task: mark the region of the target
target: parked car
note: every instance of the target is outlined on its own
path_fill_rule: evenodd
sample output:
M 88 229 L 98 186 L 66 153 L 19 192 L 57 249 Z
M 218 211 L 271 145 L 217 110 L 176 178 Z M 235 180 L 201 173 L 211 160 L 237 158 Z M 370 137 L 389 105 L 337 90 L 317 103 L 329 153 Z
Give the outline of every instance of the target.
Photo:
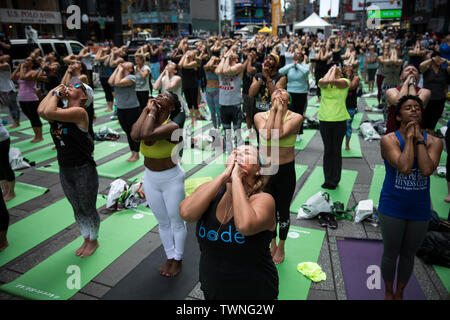
M 26 57 L 28 57 L 31 52 L 37 48 L 41 50 L 42 54 L 45 55 L 51 52 L 54 52 L 61 57 L 64 57 L 71 54 L 78 54 L 84 47 L 84 45 L 77 41 L 73 40 L 45 39 L 38 39 L 37 42 L 26 40 L 28 39 L 11 39 L 11 48 L 10 54 L 12 58 L 12 62 L 14 66 L 15 66 L 23 62 Z

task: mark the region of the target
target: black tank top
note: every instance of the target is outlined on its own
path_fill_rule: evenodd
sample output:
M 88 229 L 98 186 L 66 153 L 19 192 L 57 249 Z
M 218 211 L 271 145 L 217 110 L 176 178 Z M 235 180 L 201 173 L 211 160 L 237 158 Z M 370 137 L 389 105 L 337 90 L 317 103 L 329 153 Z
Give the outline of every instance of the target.
M 348 90 L 346 101 L 346 105 L 347 109 L 356 109 L 357 107 L 357 93 L 358 87 L 353 90 Z M 354 79 L 352 78 L 353 79 L 348 79 L 351 81 Z
M 150 54 L 150 63 L 156 63 L 160 61 L 158 59 L 159 55 L 159 54 L 154 55 Z
M 276 299 L 278 295 L 278 273 L 271 256 L 269 246 L 273 235 L 272 231 L 264 231 L 251 236 L 245 236 L 238 232 L 234 224 L 234 218 L 221 226 L 216 216 L 217 207 L 227 188 L 223 186 L 215 199 L 197 223 L 196 234 L 201 253 L 200 260 L 200 277 L 201 287 L 205 294 L 205 299 Z M 220 226 L 219 235 L 217 232 Z
M 96 164 L 92 156 L 94 149 L 94 144 L 92 138 L 87 131 L 85 132 L 78 128 L 76 124 L 72 123 L 54 121 L 50 123 L 50 132 L 56 147 L 58 163 L 60 167 L 71 168 L 83 165 L 87 163 L 92 163 L 95 167 Z

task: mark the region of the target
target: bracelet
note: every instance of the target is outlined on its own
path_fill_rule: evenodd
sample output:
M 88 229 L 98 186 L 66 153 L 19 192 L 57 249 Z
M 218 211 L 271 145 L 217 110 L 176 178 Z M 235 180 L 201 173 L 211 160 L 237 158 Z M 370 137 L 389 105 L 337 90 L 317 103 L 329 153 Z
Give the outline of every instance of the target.
M 153 114 L 149 113 L 148 114 L 147 116 L 153 118 L 155 121 L 156 119 L 156 118 Z

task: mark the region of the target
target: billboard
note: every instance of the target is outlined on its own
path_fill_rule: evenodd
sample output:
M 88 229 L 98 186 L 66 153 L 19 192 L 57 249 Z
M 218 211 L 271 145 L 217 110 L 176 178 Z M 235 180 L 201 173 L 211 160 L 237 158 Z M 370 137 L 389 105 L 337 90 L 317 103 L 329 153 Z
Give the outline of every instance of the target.
M 321 18 L 328 17 L 337 17 L 339 14 L 339 0 L 321 0 L 320 3 L 320 8 L 319 15 Z
M 352 0 L 352 10 L 355 11 L 363 11 L 364 9 L 364 4 L 366 4 L 366 10 L 369 6 L 369 4 L 373 6 L 377 6 L 382 10 L 391 10 L 402 9 L 402 1 L 398 0 L 366 0 L 368 1 L 360 0 Z

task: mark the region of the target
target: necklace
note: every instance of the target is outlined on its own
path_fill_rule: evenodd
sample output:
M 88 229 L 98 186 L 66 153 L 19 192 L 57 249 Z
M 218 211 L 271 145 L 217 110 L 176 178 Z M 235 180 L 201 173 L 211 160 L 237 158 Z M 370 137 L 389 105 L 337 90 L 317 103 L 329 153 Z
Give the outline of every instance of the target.
M 231 202 L 229 209 L 227 210 L 225 215 L 221 222 L 220 226 L 219 227 L 216 232 L 216 235 L 214 240 L 216 241 L 218 238 L 219 232 L 223 224 L 231 210 L 232 206 L 232 204 Z

